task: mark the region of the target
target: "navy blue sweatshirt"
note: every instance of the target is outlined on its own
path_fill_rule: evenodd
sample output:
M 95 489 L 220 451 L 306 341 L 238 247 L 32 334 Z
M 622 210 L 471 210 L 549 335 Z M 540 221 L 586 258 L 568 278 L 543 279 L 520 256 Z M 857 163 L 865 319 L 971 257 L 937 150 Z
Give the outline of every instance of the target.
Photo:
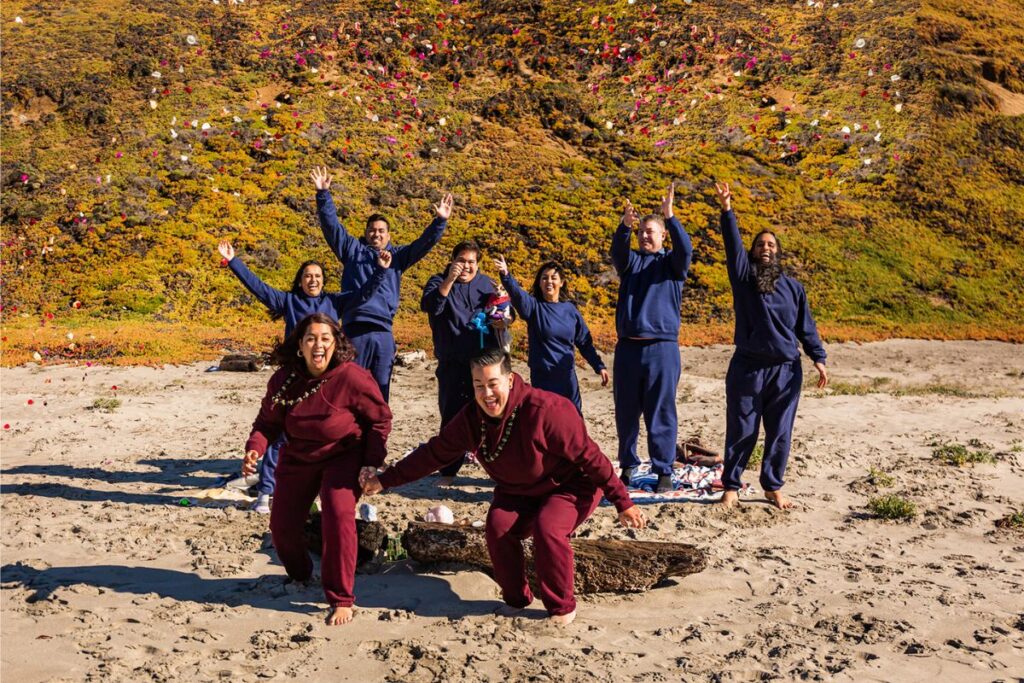
M 483 311 L 490 296 L 496 291 L 493 281 L 487 276 L 478 273 L 469 283 L 454 282 L 448 296 L 441 296 L 439 289 L 444 280 L 444 274 L 438 274 L 431 277 L 425 285 L 421 300 L 421 310 L 427 313 L 432 334 L 435 357 L 440 361 L 467 361 L 481 346 L 481 334 L 470 322 L 477 312 Z M 491 346 L 497 344 L 489 328 L 484 336 L 484 345 Z
M 591 334 L 581 314 L 572 302 L 548 302 L 534 297 L 521 288 L 510 272 L 500 278 L 516 311 L 527 323 L 529 344 L 528 365 L 532 373 L 537 376 L 561 376 L 575 369 L 575 348 L 578 348 L 595 372 L 600 372 L 605 366 L 593 343 Z
M 346 308 L 360 300 L 372 297 L 384 280 L 384 271 L 378 267 L 379 272 L 366 283 L 357 297 L 355 292 L 349 291 L 338 293 L 322 292 L 318 297 L 311 297 L 302 292 L 298 294 L 270 287 L 250 270 L 241 259 L 234 257 L 228 264 L 230 269 L 249 291 L 275 315 L 282 315 L 285 321 L 285 337 L 289 335 L 297 324 L 306 317 L 314 313 L 323 313 L 340 322 Z
M 734 340 L 738 353 L 760 360 L 778 363 L 799 359 L 799 345 L 814 362 L 825 362 L 826 354 L 816 328 L 802 284 L 787 275 L 780 275 L 773 293 L 762 294 L 758 291 L 753 263 L 742 242 L 734 211 L 721 213 L 721 229 L 725 246 L 728 271 L 733 295 L 736 322 Z
M 680 325 L 680 311 L 682 290 L 692 258 L 692 246 L 689 236 L 676 218 L 666 219 L 666 227 L 672 240 L 673 249 L 647 254 L 630 248 L 632 229 L 620 223 L 612 239 L 611 258 L 620 280 L 616 313 L 616 326 L 618 338 L 642 338 L 678 341 Z
M 343 325 L 355 322 L 374 324 L 391 331 L 399 301 L 401 277 L 405 271 L 425 256 L 440 240 L 448 223 L 440 218 L 435 218 L 419 237 L 410 244 L 403 246 L 388 245 L 387 249 L 393 254 L 392 266 L 386 270 L 378 293 L 348 307 L 344 312 Z M 378 251 L 364 242 L 364 238 L 353 238 L 338 221 L 336 209 L 330 191 L 320 189 L 316 194 L 318 214 L 323 235 L 331 248 L 344 266 L 341 285 L 343 291 L 358 290 L 372 277 L 376 269 Z

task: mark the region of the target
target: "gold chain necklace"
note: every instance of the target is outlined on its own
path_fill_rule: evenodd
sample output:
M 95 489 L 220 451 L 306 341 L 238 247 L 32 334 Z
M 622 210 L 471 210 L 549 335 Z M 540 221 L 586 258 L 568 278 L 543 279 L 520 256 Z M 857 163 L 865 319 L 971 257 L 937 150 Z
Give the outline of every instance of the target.
M 511 435 L 512 428 L 516 418 L 519 407 L 518 405 L 512 412 L 505 424 L 499 441 L 493 452 L 489 452 L 487 442 L 487 427 L 485 419 L 481 417 L 481 442 L 479 448 L 479 457 L 483 462 L 490 463 L 496 460 L 501 454 L 505 446 Z
M 289 387 L 297 378 L 297 373 L 293 370 L 288 377 L 280 389 L 272 396 L 271 400 L 273 404 L 291 407 L 297 404 L 316 393 L 327 378 L 322 378 L 313 386 L 301 395 L 293 399 L 284 399 L 283 396 Z

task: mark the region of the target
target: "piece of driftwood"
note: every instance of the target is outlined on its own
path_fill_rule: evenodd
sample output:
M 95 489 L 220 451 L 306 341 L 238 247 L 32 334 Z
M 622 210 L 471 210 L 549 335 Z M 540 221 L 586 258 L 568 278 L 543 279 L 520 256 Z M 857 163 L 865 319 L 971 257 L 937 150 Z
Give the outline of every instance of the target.
M 575 557 L 575 591 L 580 594 L 606 592 L 644 592 L 670 576 L 683 576 L 702 571 L 707 565 L 706 553 L 696 546 L 689 544 L 642 541 L 571 539 Z M 412 522 L 403 534 L 402 543 L 411 558 L 422 563 L 462 563 L 492 572 L 483 530 L 471 527 L 417 522 Z M 526 541 L 525 548 L 531 585 L 535 587 L 536 582 L 532 567 L 532 542 Z
M 357 557 L 357 566 L 361 566 L 375 558 L 379 550 L 384 547 L 387 539 L 387 533 L 385 527 L 378 521 L 367 522 L 357 518 L 356 525 L 359 545 Z M 307 546 L 313 554 L 320 555 L 322 548 L 322 521 L 320 512 L 315 512 L 310 515 L 305 527 L 305 535 Z
M 223 357 L 218 366 L 219 371 L 228 371 L 251 372 L 258 371 L 262 364 L 259 356 L 252 354 L 228 354 Z

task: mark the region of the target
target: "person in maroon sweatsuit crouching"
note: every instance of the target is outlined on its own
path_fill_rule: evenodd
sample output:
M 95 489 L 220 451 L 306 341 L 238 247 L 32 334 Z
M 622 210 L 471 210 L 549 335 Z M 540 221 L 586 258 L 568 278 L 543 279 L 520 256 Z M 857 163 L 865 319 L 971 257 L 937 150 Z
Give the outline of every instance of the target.
M 416 480 L 462 457 L 468 451 L 476 451 L 479 462 L 496 484 L 486 524 L 486 539 L 494 575 L 506 604 L 498 612 L 509 616 L 528 606 L 534 599 L 527 581 L 522 541 L 532 535 L 540 597 L 553 622 L 568 625 L 575 617 L 574 560 L 569 538 L 573 531 L 593 513 L 603 494 L 615 505 L 622 525 L 643 529 L 647 520 L 634 504 L 606 456 L 588 435 L 584 422 L 574 404 L 563 396 L 530 387 L 519 375 L 512 373 L 510 357 L 499 348 L 480 351 L 470 362 L 475 398 L 433 438 L 378 475 L 366 468 L 359 478 L 366 496 Z
M 269 517 L 273 545 L 291 580 L 308 581 L 314 567 L 305 544 L 304 525 L 315 497 L 320 496 L 322 512 L 322 536 L 321 573 L 324 592 L 331 609 L 325 621 L 332 626 L 350 621 L 353 615 L 354 583 L 358 544 L 355 521 L 355 507 L 360 494 L 359 480 L 361 467 L 372 473 L 384 462 L 392 415 L 373 376 L 354 362 L 354 349 L 332 317 L 317 312 L 301 320 L 293 331 L 274 351 L 273 362 L 281 366 L 269 380 L 267 392 L 246 445 L 242 474 L 254 473 L 257 461 L 282 432 L 287 434 L 276 472 L 275 500 Z

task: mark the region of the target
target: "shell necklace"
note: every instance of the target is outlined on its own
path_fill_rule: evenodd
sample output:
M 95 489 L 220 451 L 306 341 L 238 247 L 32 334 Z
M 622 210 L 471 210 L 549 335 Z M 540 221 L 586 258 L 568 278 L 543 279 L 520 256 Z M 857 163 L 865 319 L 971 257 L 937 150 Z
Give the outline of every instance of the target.
M 296 405 L 302 401 L 316 393 L 327 378 L 323 377 L 315 384 L 305 392 L 296 398 L 290 399 L 282 398 L 291 384 L 293 384 L 298 377 L 297 373 L 293 370 L 288 377 L 282 386 L 271 398 L 272 404 L 290 407 Z
M 498 442 L 493 451 L 490 451 L 487 442 L 487 426 L 485 420 L 481 417 L 481 441 L 478 452 L 480 460 L 487 463 L 492 463 L 500 456 L 511 435 L 512 429 L 520 406 L 516 406 L 512 411 L 511 414 L 505 424 Z

